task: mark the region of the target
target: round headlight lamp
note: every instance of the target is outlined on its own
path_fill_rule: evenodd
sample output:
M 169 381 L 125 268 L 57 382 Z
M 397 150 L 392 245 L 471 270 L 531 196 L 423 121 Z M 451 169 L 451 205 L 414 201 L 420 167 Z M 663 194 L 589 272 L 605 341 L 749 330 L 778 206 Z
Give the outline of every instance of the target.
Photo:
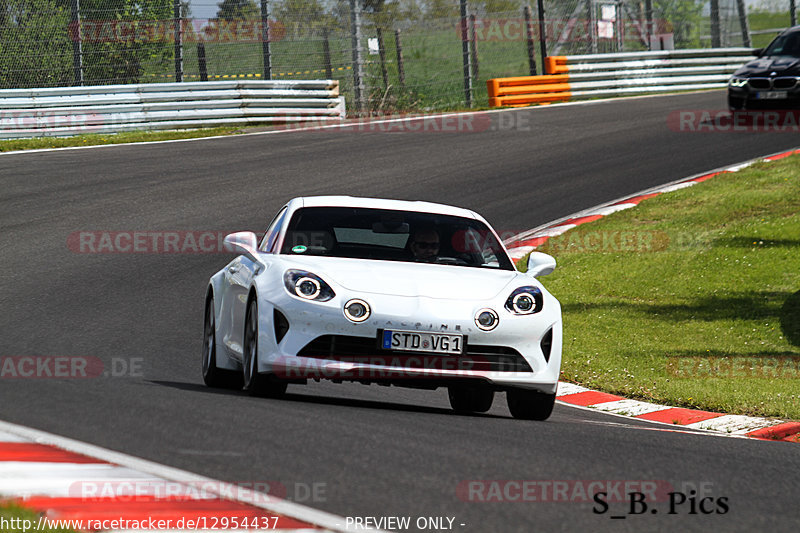
M 345 317 L 354 322 L 359 323 L 368 319 L 371 313 L 370 306 L 366 301 L 359 299 L 350 299 L 345 305 L 343 310 Z
M 485 308 L 478 311 L 475 316 L 475 323 L 481 330 L 488 331 L 492 330 L 499 324 L 499 316 L 493 309 Z
M 321 286 L 318 280 L 310 277 L 302 277 L 296 280 L 294 287 L 295 293 L 300 297 L 306 299 L 314 299 L 321 293 Z

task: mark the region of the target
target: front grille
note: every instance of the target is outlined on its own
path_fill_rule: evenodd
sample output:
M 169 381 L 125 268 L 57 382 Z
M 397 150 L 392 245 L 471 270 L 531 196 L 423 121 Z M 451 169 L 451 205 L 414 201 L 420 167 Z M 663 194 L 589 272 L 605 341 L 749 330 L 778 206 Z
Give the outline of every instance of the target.
M 782 78 L 776 78 L 773 82 L 773 89 L 785 90 L 794 88 L 797 82 L 796 78 L 788 77 Z
M 749 78 L 748 83 L 751 88 L 761 90 L 766 90 L 771 88 L 771 80 L 768 78 Z
M 531 367 L 518 351 L 511 347 L 467 344 L 466 351 L 463 355 L 448 355 L 420 352 L 386 350 L 380 347 L 376 338 L 369 338 L 340 335 L 323 335 L 310 342 L 298 352 L 297 356 L 390 367 L 509 372 L 532 372 Z

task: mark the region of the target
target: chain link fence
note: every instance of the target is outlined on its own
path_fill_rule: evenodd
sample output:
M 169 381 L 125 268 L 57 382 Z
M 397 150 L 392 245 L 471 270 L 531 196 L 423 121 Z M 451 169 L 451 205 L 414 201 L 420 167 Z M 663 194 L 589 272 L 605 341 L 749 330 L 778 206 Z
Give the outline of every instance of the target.
M 0 88 L 16 88 L 238 79 L 312 79 L 331 78 L 339 80 L 349 111 L 374 114 L 483 106 L 487 104 L 485 80 L 497 77 L 542 74 L 542 47 L 551 56 L 645 50 L 655 48 L 688 48 L 749 45 L 749 35 L 743 21 L 744 0 L 531 0 L 429 0 L 138 0 L 0 0 Z

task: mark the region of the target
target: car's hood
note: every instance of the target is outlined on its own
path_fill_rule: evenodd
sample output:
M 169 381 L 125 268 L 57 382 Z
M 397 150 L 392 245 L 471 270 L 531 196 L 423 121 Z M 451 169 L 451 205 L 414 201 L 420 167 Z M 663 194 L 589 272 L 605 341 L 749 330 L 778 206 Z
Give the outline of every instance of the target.
M 800 75 L 800 58 L 792 56 L 771 56 L 759 58 L 753 61 L 749 62 L 735 72 L 733 76 L 752 77 L 769 77 L 773 75 L 777 77 L 782 76 L 793 76 Z
M 354 292 L 369 293 L 413 297 L 423 296 L 432 298 L 470 300 L 485 300 L 493 298 L 506 288 L 513 279 L 523 275 L 515 271 L 433 264 L 321 257 L 306 257 L 287 262 L 288 268 L 303 268 L 320 276 L 328 282 L 332 282 Z M 537 283 L 530 277 L 530 285 Z

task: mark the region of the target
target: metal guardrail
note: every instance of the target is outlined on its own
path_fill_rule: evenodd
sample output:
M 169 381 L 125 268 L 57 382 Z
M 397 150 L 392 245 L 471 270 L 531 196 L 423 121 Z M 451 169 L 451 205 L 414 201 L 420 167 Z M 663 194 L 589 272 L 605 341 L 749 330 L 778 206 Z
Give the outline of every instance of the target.
M 90 133 L 113 133 L 125 131 L 192 128 L 272 122 L 279 123 L 309 121 L 339 121 L 345 118 L 345 98 L 339 95 L 339 82 L 335 80 L 287 80 L 265 81 L 233 81 L 122 85 L 57 88 L 0 90 L 0 137 L 5 139 L 50 136 L 66 136 Z
M 726 48 L 722 49 L 705 49 L 562 56 L 553 56 L 546 58 L 547 75 L 492 79 L 487 81 L 490 107 L 515 106 L 603 97 L 703 89 L 725 88 L 731 74 L 744 63 L 753 59 L 753 48 Z

